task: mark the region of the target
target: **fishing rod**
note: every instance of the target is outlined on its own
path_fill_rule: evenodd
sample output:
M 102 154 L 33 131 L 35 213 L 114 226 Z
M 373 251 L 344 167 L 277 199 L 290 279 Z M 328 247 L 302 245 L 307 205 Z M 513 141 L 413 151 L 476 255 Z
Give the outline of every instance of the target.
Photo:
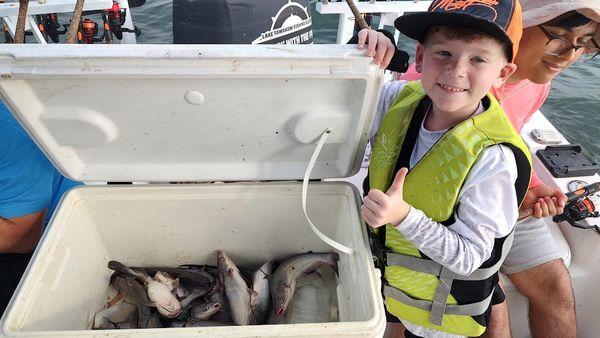
M 70 25 L 67 32 L 66 44 L 73 44 L 77 39 L 78 41 L 79 33 L 78 35 L 84 4 L 84 0 L 77 0 L 75 6 Z
M 595 208 L 594 202 L 588 198 L 595 193 L 600 191 L 600 182 L 596 182 L 566 194 L 567 198 L 567 202 L 563 213 L 553 217 L 553 221 L 557 222 L 566 221 L 572 226 L 584 229 L 593 229 L 600 234 L 600 227 L 596 225 L 590 225 L 579 223 L 579 221 L 589 217 L 593 217 L 595 218 L 600 217 L 600 213 Z
M 389 64 L 386 68 L 388 70 L 397 72 L 402 73 L 406 72 L 408 65 L 409 54 L 401 50 L 396 49 L 394 54 Z M 360 29 L 371 29 L 356 6 L 353 0 L 345 0 L 348 5 L 355 18 L 356 23 Z M 391 35 L 387 37 L 393 42 L 393 37 L 390 38 Z
M 16 26 L 15 31 L 14 43 L 18 43 L 19 44 L 24 43 L 25 31 L 26 22 L 29 0 L 19 0 L 19 9 Z
M 355 18 L 355 20 L 357 24 L 360 29 L 370 29 L 369 25 L 367 23 L 357 8 L 353 0 L 346 0 L 346 2 L 350 8 Z

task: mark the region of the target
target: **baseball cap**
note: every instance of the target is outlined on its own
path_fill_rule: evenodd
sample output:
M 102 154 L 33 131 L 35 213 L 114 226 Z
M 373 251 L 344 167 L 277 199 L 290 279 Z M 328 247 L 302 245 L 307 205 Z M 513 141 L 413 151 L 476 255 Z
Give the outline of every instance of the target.
M 475 28 L 491 35 L 510 46 L 512 52 L 508 59 L 512 61 L 518 49 L 518 45 L 522 34 L 522 17 L 521 6 L 517 0 L 433 0 L 427 12 L 408 13 L 397 18 L 394 23 L 396 28 L 405 35 L 418 41 L 423 42 L 429 28 L 442 25 Z
M 600 22 L 600 0 L 521 0 L 523 15 L 523 27 L 527 28 L 546 23 L 561 15 L 571 11 L 576 11 L 596 22 Z

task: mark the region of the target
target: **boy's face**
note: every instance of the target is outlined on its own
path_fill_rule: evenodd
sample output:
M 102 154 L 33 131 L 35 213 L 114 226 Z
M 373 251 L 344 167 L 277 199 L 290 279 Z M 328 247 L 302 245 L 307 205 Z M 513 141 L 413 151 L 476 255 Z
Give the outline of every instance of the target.
M 518 65 L 518 71 L 522 78 L 526 78 L 535 83 L 540 84 L 547 83 L 580 58 L 583 52 L 583 47 L 577 50 L 571 49 L 562 54 L 557 56 L 551 55 L 546 53 L 545 48 L 549 39 L 539 26 L 524 29 L 520 43 L 520 47 L 514 62 Z M 592 21 L 587 24 L 582 26 L 568 29 L 559 26 L 541 25 L 552 37 L 560 37 L 576 45 L 583 45 L 589 41 L 598 27 L 598 23 Z
M 441 112 L 458 116 L 473 113 L 479 104 L 480 100 L 489 92 L 492 86 L 500 86 L 514 71 L 516 66 L 506 61 L 503 46 L 494 39 L 483 37 L 470 42 L 446 38 L 442 32 L 435 32 L 429 36 L 424 45 L 417 44 L 416 59 L 417 71 L 422 73 L 421 81 L 426 93 L 432 100 L 435 109 Z

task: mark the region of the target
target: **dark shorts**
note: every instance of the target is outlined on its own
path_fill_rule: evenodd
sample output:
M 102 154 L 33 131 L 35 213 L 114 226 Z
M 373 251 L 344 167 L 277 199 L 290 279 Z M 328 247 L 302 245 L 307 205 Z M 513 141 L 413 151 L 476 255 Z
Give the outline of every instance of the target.
M 1 317 L 12 296 L 12 295 L 18 284 L 22 275 L 26 268 L 32 255 L 31 253 L 27 254 L 0 254 L 0 317 Z
M 423 338 L 423 337 L 412 334 L 411 332 L 406 329 L 405 329 L 404 333 L 404 337 L 407 338 Z

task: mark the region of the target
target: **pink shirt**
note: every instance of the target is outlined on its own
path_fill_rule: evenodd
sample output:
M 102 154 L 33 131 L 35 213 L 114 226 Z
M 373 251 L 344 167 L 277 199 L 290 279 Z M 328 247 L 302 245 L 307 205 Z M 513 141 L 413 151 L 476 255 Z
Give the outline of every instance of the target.
M 551 86 L 550 82 L 545 84 L 537 84 L 533 83 L 528 80 L 523 80 L 514 84 L 505 84 L 502 88 L 498 89 L 492 88 L 491 92 L 499 101 L 506 115 L 515 129 L 520 132 L 524 124 L 529 121 L 532 115 L 542 106 L 548 95 Z M 420 79 L 420 73 L 417 72 L 413 62 L 410 66 L 406 73 L 402 74 L 399 78 L 405 80 L 416 80 Z M 540 185 L 542 182 L 533 171 L 530 188 Z

